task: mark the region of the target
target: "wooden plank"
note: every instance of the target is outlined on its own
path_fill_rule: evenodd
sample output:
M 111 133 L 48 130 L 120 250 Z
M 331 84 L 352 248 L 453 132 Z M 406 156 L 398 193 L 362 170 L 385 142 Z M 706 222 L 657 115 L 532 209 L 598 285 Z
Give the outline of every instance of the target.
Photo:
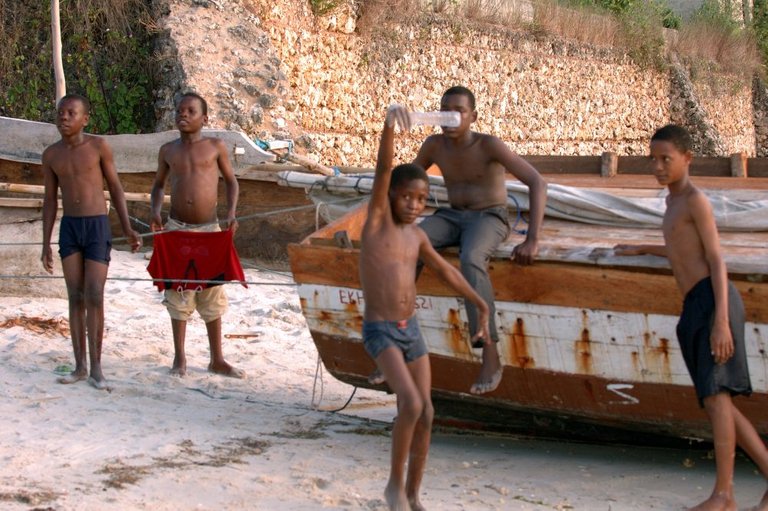
M 527 161 L 537 169 L 541 174 L 592 174 L 599 176 L 601 172 L 602 160 L 602 156 L 553 156 L 531 155 L 520 155 Z
M 674 315 L 679 315 L 682 299 L 670 271 L 662 268 L 656 269 L 645 266 L 619 268 L 557 262 L 541 261 L 529 266 L 518 265 L 507 259 L 493 259 L 488 268 L 493 282 L 497 300 L 583 308 Z M 305 283 L 346 286 L 360 288 L 358 270 L 359 250 L 294 244 L 288 247 L 292 270 L 296 282 Z M 748 320 L 756 322 L 768 322 L 768 284 L 750 281 L 746 280 L 734 280 L 745 302 Z M 426 268 L 418 280 L 419 293 L 440 296 L 450 296 L 456 293 Z M 456 255 L 446 254 L 446 259 L 458 267 Z
M 768 178 L 768 158 L 763 157 L 759 158 L 747 158 L 747 176 L 755 178 Z

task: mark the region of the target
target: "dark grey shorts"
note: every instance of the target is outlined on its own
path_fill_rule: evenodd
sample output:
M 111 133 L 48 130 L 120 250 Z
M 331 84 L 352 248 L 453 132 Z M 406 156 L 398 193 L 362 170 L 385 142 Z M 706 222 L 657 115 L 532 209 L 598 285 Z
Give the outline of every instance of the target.
M 81 252 L 84 259 L 88 259 L 105 264 L 109 264 L 112 242 L 112 238 L 109 220 L 107 215 L 99 215 L 83 217 L 63 216 L 60 222 L 59 245 L 59 256 L 63 259 L 77 252 Z
M 407 320 L 397 321 L 364 321 L 362 333 L 364 346 L 368 354 L 375 360 L 386 349 L 393 346 L 397 348 L 403 353 L 406 363 L 412 362 L 428 353 L 427 348 L 419 329 L 418 322 L 414 316 Z
M 752 391 L 748 369 L 744 338 L 744 327 L 745 317 L 743 303 L 738 292 L 732 283 L 728 282 L 729 324 L 732 335 L 734 347 L 733 356 L 724 364 L 717 364 L 711 352 L 710 339 L 715 310 L 715 301 L 711 278 L 707 277 L 698 282 L 687 294 L 684 300 L 683 309 L 677 328 L 677 334 L 682 354 L 696 390 L 700 406 L 705 398 L 723 392 L 728 392 L 732 395 L 749 395 Z

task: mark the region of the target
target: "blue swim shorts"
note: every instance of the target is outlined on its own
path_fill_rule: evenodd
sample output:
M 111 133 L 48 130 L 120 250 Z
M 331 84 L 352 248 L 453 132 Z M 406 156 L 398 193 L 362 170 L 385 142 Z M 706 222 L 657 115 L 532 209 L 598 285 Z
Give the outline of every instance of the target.
M 63 216 L 60 223 L 59 244 L 59 255 L 63 259 L 77 252 L 82 252 L 83 258 L 107 264 L 109 263 L 112 243 L 112 237 L 110 223 L 107 215 L 98 215 L 83 217 Z
M 390 347 L 395 347 L 402 351 L 406 363 L 412 362 L 428 353 L 426 345 L 421 333 L 416 319 L 413 315 L 410 319 L 398 321 L 364 321 L 362 333 L 364 346 L 367 352 L 374 360 L 386 349 Z

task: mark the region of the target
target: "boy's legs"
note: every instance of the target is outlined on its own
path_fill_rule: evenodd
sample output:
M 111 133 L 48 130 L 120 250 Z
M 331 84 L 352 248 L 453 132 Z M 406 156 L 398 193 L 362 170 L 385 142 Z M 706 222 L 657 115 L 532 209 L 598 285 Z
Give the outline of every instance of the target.
M 713 433 L 716 469 L 716 479 L 714 488 L 709 498 L 691 509 L 691 511 L 720 510 L 735 510 L 736 506 L 733 494 L 733 480 L 736 437 L 736 432 L 734 410 L 731 397 L 727 392 L 721 392 L 717 394 L 703 398 L 704 407 L 712 426 Z
M 757 466 L 763 476 L 768 478 L 768 449 L 750 421 L 745 417 L 735 405 L 733 405 L 733 413 L 735 421 L 736 437 L 736 442 L 747 454 Z M 754 511 L 768 511 L 768 489 L 764 494 L 758 506 L 754 508 Z
M 226 362 L 224 359 L 222 347 L 221 322 L 221 318 L 205 323 L 209 340 L 211 359 L 208 368 L 210 372 L 236 378 L 245 378 L 245 371 L 235 368 Z
M 62 259 L 62 268 L 68 295 L 70 332 L 75 361 L 75 369 L 68 375 L 58 379 L 58 383 L 69 384 L 88 378 L 88 372 L 86 346 L 86 319 L 84 283 L 84 270 L 82 252 L 76 252 Z
M 176 319 L 171 317 L 174 348 L 174 358 L 172 367 L 170 373 L 177 376 L 184 376 L 186 372 L 185 341 L 186 328 L 187 322 L 184 320 Z
M 210 372 L 236 378 L 244 378 L 246 373 L 242 370 L 235 368 L 226 362 L 223 355 L 222 342 L 222 324 L 221 317 L 226 312 L 228 305 L 226 293 L 223 286 L 212 286 L 196 294 L 197 309 L 205 323 L 210 347 L 210 362 L 207 368 Z
M 99 389 L 108 390 L 101 366 L 101 358 L 104 322 L 104 288 L 108 271 L 108 264 L 102 262 L 86 259 L 84 266 L 84 288 L 87 332 L 90 364 L 90 376 L 88 380 L 90 384 Z
M 419 497 L 419 492 L 424 472 L 429 450 L 434 412 L 431 400 L 431 368 L 428 356 L 422 356 L 407 365 L 410 373 L 424 403 L 423 410 L 415 428 L 408 463 L 408 472 L 406 482 L 406 495 L 412 511 L 423 510 Z
M 488 264 L 493 253 L 509 234 L 509 226 L 506 220 L 506 208 L 498 208 L 498 216 L 490 211 L 495 212 L 497 208 L 480 212 L 466 212 L 462 225 L 460 253 L 461 270 L 468 282 L 487 303 L 489 307 L 489 328 L 491 339 L 484 339 L 481 372 L 469 391 L 474 394 L 482 394 L 495 390 L 500 382 L 502 373 L 502 368 L 497 347 L 498 335 L 495 319 L 495 309 L 494 292 L 488 270 Z M 477 331 L 478 315 L 475 305 L 467 301 L 466 308 L 471 335 Z
M 394 346 L 390 346 L 380 353 L 376 359 L 377 366 L 381 371 L 397 397 L 397 406 L 398 414 L 393 426 L 392 435 L 391 467 L 389 480 L 385 490 L 385 498 L 390 509 L 407 510 L 408 502 L 404 482 L 404 475 L 405 465 L 411 452 L 417 426 L 425 411 L 425 404 L 421 390 L 412 377 L 412 372 L 406 364 L 402 352 Z M 428 357 L 422 356 L 411 364 L 418 364 L 419 369 L 424 363 L 428 364 Z M 425 446 L 421 445 L 417 448 L 422 451 Z M 419 483 L 420 479 L 414 482 Z

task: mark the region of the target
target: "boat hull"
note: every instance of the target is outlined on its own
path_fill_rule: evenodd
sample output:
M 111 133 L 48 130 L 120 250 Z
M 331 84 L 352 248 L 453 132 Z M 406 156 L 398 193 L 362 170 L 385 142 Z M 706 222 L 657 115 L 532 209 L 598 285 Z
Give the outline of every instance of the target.
M 418 281 L 417 317 L 430 353 L 433 392 L 438 419 L 469 427 L 535 433 L 631 441 L 643 438 L 711 438 L 707 417 L 699 405 L 676 340 L 675 329 L 682 302 L 670 272 L 662 269 L 643 270 L 542 262 L 528 267 L 516 266 L 508 260 L 493 259 L 490 271 L 496 291 L 497 324 L 500 336 L 499 349 L 505 373 L 498 389 L 481 397 L 467 393 L 479 373 L 482 352 L 471 348 L 464 303 L 433 274 L 426 270 Z M 361 332 L 364 302 L 357 275 L 358 250 L 319 245 L 289 245 L 290 259 L 308 326 L 326 369 L 337 378 L 354 385 L 385 390 L 387 386 L 373 387 L 365 379 L 375 367 L 362 345 Z M 746 328 L 747 355 L 754 392 L 750 398 L 736 398 L 739 407 L 763 435 L 768 435 L 768 337 L 766 284 L 745 279 L 734 281 L 745 300 L 748 316 Z M 447 260 L 458 265 L 456 254 L 447 253 Z

